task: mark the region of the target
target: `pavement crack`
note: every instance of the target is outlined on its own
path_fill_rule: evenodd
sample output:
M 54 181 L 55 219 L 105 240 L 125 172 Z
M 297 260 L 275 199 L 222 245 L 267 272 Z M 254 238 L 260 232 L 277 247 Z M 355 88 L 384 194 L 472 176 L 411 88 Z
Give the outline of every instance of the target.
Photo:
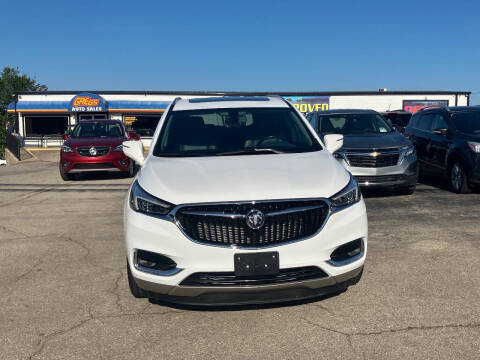
M 315 307 L 319 308 L 323 310 L 329 314 L 335 317 L 340 316 L 336 314 L 330 310 L 330 309 L 325 306 L 321 304 L 309 304 L 309 306 Z
M 466 324 L 456 324 L 434 325 L 412 326 L 408 326 L 403 328 L 382 330 L 369 332 L 360 332 L 350 334 L 353 336 L 361 336 L 380 335 L 388 333 L 406 332 L 416 330 L 433 330 L 447 328 L 473 328 L 480 327 L 480 323 L 468 323 Z
M 29 276 L 39 265 L 43 263 L 43 260 L 37 260 L 34 264 L 34 265 L 30 267 L 27 271 L 18 276 L 13 282 L 14 283 L 16 283 L 25 278 Z
M 84 258 L 88 258 L 91 252 L 91 250 L 83 243 L 70 237 L 65 237 L 67 238 L 62 238 L 66 241 L 72 242 L 82 248 L 85 252 Z
M 40 340 L 37 345 L 37 349 L 28 357 L 28 360 L 31 360 L 42 353 L 45 347 L 48 343 L 56 338 L 66 334 L 80 328 L 86 324 L 94 320 L 98 320 L 115 318 L 119 318 L 133 316 L 148 316 L 159 315 L 178 314 L 186 311 L 168 310 L 160 312 L 152 312 L 146 313 L 138 312 L 118 314 L 107 315 L 99 316 L 94 316 L 89 308 L 88 311 L 88 317 L 82 320 L 76 324 L 66 329 L 54 332 L 50 334 L 43 336 Z
M 145 310 L 141 310 L 143 311 L 137 312 L 126 313 L 116 314 L 106 315 L 95 317 L 95 319 L 103 319 L 118 318 L 134 316 L 148 316 L 159 315 L 164 316 L 162 315 L 177 314 L 183 313 L 186 311 L 176 310 L 169 310 L 157 312 L 142 312 Z
M 89 316 L 88 318 L 81 321 L 75 325 L 67 329 L 57 331 L 43 337 L 40 341 L 38 345 L 36 350 L 30 355 L 28 359 L 31 360 L 35 357 L 42 353 L 44 349 L 46 344 L 52 340 L 57 337 L 68 333 L 83 326 L 84 325 L 94 319 L 93 315 L 91 314 L 90 309 L 88 312 Z
M 119 310 L 121 313 L 123 310 L 123 309 L 120 302 L 121 300 L 120 296 L 118 292 L 120 286 L 120 282 L 123 277 L 123 271 L 120 271 L 119 274 L 115 280 L 114 287 L 112 290 L 109 290 L 107 291 L 115 296 L 115 304 L 116 306 Z
M 0 203 L 1 208 L 2 207 L 22 202 L 27 199 L 42 193 L 47 192 L 55 188 L 52 186 L 46 186 L 48 187 L 41 188 L 37 190 L 31 191 L 22 196 L 18 196 L 14 201 L 4 202 L 5 203 Z
M 9 232 L 17 235 L 21 235 L 24 238 L 29 238 L 30 236 L 22 232 L 17 230 L 13 230 L 3 225 L 0 225 L 0 230 L 3 231 Z
M 328 331 L 340 334 L 346 336 L 352 335 L 352 334 L 329 328 L 305 318 L 302 318 L 302 320 L 312 325 Z
M 366 332 L 344 332 L 330 328 L 324 326 L 318 323 L 305 318 L 301 318 L 306 322 L 310 324 L 325 330 L 336 333 L 341 334 L 348 337 L 357 336 L 363 336 L 380 335 L 390 333 L 406 332 L 410 331 L 419 330 L 433 330 L 445 328 L 475 328 L 480 327 L 480 322 L 463 324 L 455 324 L 433 325 L 413 326 L 409 326 L 401 328 L 393 329 L 388 329 L 376 331 Z

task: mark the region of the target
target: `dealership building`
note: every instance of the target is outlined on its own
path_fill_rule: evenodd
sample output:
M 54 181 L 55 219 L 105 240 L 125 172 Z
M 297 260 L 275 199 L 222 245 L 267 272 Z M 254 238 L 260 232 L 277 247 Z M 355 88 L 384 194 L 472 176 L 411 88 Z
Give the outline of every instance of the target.
M 429 106 L 469 106 L 470 92 L 460 91 L 388 91 L 383 88 L 379 91 L 323 92 L 283 92 L 277 93 L 255 92 L 181 92 L 159 91 L 64 91 L 24 92 L 15 94 L 14 101 L 9 104 L 8 113 L 17 114 L 16 131 L 23 136 L 27 147 L 44 147 L 59 146 L 62 141 L 60 136 L 79 121 L 95 119 L 119 119 L 129 128 L 133 129 L 141 137 L 143 142 L 148 146 L 158 121 L 170 102 L 177 97 L 187 98 L 236 95 L 234 96 L 257 95 L 278 95 L 289 101 L 303 113 L 338 109 L 371 109 L 381 112 L 397 110 L 404 110 L 412 113 Z

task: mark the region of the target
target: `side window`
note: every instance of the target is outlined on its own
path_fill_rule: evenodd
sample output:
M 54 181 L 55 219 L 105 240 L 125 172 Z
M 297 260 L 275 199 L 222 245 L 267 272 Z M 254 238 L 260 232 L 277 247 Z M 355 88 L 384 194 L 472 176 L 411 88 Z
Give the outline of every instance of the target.
M 413 115 L 410 120 L 408 124 L 408 126 L 414 128 L 418 128 L 419 116 L 420 115 Z
M 313 127 L 316 132 L 318 131 L 318 125 L 317 116 L 313 113 L 311 113 L 307 115 L 307 119 L 312 127 Z
M 420 116 L 420 117 L 417 128 L 422 130 L 430 132 L 434 115 L 435 114 L 424 114 Z
M 448 129 L 449 127 L 444 117 L 445 116 L 440 113 L 438 113 L 434 115 L 432 123 L 431 130 L 432 131 L 439 129 Z

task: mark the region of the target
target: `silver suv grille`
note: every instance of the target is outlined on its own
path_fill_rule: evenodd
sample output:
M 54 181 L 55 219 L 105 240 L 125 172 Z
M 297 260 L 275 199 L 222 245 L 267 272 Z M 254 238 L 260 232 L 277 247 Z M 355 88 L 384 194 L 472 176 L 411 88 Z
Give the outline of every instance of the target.
M 240 247 L 258 247 L 272 245 L 301 239 L 311 236 L 321 229 L 328 215 L 329 206 L 326 201 L 319 199 L 312 200 L 272 201 L 229 204 L 196 205 L 182 207 L 175 213 L 175 218 L 187 236 L 195 241 L 208 244 L 227 245 L 234 245 Z M 259 229 L 253 229 L 247 225 L 247 214 L 253 210 L 261 211 L 264 215 L 264 223 Z
M 398 150 L 383 150 L 371 151 L 371 150 L 367 152 L 345 151 L 345 157 L 347 161 L 351 167 L 358 167 L 377 168 L 384 167 L 393 166 L 397 165 L 399 160 L 400 154 Z

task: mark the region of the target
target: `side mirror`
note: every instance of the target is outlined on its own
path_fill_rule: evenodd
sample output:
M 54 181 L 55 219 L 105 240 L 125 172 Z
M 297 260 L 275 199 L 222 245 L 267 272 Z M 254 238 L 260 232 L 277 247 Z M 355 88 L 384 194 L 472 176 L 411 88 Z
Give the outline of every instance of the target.
M 435 134 L 444 136 L 448 134 L 448 129 L 444 128 L 438 128 L 440 129 L 436 129 L 433 131 L 434 133 Z
M 141 141 L 129 140 L 130 141 L 125 141 L 122 143 L 122 147 L 124 154 L 130 158 L 135 161 L 135 163 L 142 167 L 145 162 L 144 151 L 144 147 L 142 142 Z
M 128 140 L 140 140 L 140 137 L 133 131 L 135 130 L 130 130 L 128 133 Z
M 61 135 L 61 138 L 66 141 L 67 140 L 69 136 L 65 133 Z
M 337 134 L 328 134 L 324 136 L 324 143 L 327 150 L 332 154 L 343 147 L 343 135 Z

